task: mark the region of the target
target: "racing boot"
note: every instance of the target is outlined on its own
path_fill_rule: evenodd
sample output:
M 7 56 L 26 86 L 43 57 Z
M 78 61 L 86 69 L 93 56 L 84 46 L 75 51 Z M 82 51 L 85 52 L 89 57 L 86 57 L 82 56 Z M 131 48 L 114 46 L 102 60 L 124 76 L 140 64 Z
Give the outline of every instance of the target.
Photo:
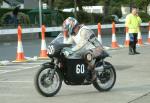
M 95 70 L 87 70 L 84 83 L 91 83 L 96 80 L 96 74 Z
M 95 77 L 97 76 L 93 75 L 97 73 L 94 72 L 94 62 L 88 62 L 88 65 L 87 70 L 85 74 L 85 82 L 89 82 L 90 84 L 94 79 L 95 81 Z
M 92 71 L 91 70 L 87 70 L 85 75 L 85 79 L 88 81 L 91 81 L 92 77 Z
M 92 77 L 91 81 L 95 81 L 97 77 L 96 72 L 94 69 L 92 72 Z

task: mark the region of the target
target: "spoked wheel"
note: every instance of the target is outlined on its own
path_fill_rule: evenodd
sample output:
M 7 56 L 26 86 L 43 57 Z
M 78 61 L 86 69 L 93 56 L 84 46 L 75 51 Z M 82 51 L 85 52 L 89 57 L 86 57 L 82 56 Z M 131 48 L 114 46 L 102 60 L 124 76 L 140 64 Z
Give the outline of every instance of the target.
M 56 94 L 60 89 L 62 84 L 62 80 L 61 75 L 59 70 L 56 70 L 53 77 L 52 77 L 51 73 L 52 75 L 53 69 L 51 68 L 46 68 L 42 67 L 37 73 L 35 77 L 35 86 L 38 92 L 44 96 L 49 97 L 56 95 Z
M 108 91 L 114 86 L 116 79 L 116 73 L 114 68 L 109 62 L 105 62 L 105 66 L 106 65 L 111 67 L 108 69 L 104 69 L 104 71 L 95 73 L 97 74 L 97 78 L 95 82 L 93 82 L 93 85 L 97 90 L 102 91 Z M 102 65 L 103 64 L 99 63 L 98 62 L 97 67 Z

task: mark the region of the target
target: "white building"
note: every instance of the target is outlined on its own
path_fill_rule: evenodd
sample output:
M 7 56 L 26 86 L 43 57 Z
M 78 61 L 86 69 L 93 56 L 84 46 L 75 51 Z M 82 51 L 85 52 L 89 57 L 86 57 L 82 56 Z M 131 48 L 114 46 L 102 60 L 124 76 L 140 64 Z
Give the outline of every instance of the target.
M 82 6 L 83 10 L 89 13 L 101 13 L 102 14 L 104 12 L 103 9 L 104 6 L 83 6 L 83 8 Z
M 39 0 L 24 0 L 24 8 L 27 9 L 34 9 L 39 7 Z M 43 0 L 41 0 L 41 1 L 42 1 Z
M 103 13 L 103 7 L 105 6 L 83 6 L 83 8 L 82 6 L 83 10 L 89 13 Z M 67 8 L 62 10 L 64 12 L 74 12 L 75 10 L 74 8 Z M 76 9 L 78 12 L 79 10 L 78 6 L 77 9 Z
M 122 6 L 121 9 L 123 15 L 126 15 L 130 13 L 130 7 L 126 7 Z M 150 3 L 147 8 L 147 14 L 149 14 L 150 16 Z
M 124 16 L 130 13 L 130 7 L 127 7 L 121 6 L 121 11 L 123 16 Z
M 150 16 L 150 3 L 147 8 L 147 12 Z
M 3 0 L 1 7 L 2 8 L 11 8 L 11 5 L 8 3 L 4 1 Z
M 24 7 L 24 1 L 20 2 L 19 2 L 15 0 L 5 0 L 1 3 L 3 4 L 0 6 L 2 8 L 13 8 L 19 5 L 20 5 L 20 8 L 23 9 Z

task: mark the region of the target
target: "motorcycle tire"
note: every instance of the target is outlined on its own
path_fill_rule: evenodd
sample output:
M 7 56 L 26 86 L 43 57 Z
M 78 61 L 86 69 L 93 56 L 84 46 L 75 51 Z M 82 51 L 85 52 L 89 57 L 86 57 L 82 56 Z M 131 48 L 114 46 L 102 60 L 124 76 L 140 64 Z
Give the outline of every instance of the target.
M 35 77 L 34 81 L 36 90 L 42 95 L 46 97 L 51 97 L 57 94 L 59 91 L 62 85 L 62 78 L 61 73 L 59 69 L 56 69 L 53 79 L 53 80 L 47 80 L 48 81 L 50 82 L 46 83 L 46 80 L 47 77 L 46 78 L 47 70 L 51 69 L 52 71 L 53 67 L 46 67 L 42 66 L 37 72 L 35 76 Z M 52 88 L 51 86 L 54 84 L 54 79 L 57 79 L 58 82 L 56 86 L 55 86 L 56 88 L 54 90 L 50 91 L 50 88 Z
M 104 61 L 106 66 L 110 65 L 108 66 L 112 67 L 108 69 L 108 67 L 105 71 L 105 68 L 103 73 L 97 73 L 97 77 L 95 81 L 94 80 L 93 85 L 98 91 L 102 92 L 103 91 L 109 91 L 111 88 L 112 90 L 112 88 L 114 85 L 116 81 L 116 73 L 115 69 L 112 64 L 111 64 L 108 62 Z M 103 64 L 101 62 L 97 65 L 101 66 Z M 110 78 L 106 76 L 109 76 L 109 74 L 110 73 L 111 73 L 110 77 L 111 76 Z M 109 73 L 107 73 L 108 71 Z

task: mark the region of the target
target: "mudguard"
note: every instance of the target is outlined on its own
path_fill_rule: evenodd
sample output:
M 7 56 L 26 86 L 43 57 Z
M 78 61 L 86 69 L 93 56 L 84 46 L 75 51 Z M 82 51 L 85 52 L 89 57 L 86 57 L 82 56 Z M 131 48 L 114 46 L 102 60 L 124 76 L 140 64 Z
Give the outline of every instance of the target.
M 53 68 L 50 69 L 54 69 L 54 65 L 53 63 L 47 62 L 41 65 L 46 68 L 53 67 Z

